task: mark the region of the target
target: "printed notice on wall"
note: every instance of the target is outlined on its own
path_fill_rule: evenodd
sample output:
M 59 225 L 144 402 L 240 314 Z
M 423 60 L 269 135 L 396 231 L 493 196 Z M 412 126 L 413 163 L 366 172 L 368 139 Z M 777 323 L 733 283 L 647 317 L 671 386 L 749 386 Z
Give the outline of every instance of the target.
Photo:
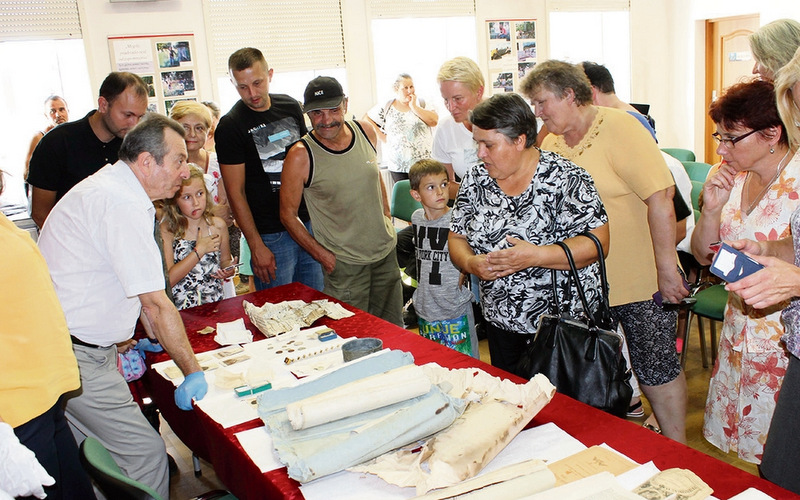
M 113 44 L 113 49 L 114 57 L 118 71 L 123 71 L 141 74 L 148 74 L 154 72 L 154 63 L 153 54 L 148 40 L 144 39 L 125 39 L 121 40 L 116 40 Z

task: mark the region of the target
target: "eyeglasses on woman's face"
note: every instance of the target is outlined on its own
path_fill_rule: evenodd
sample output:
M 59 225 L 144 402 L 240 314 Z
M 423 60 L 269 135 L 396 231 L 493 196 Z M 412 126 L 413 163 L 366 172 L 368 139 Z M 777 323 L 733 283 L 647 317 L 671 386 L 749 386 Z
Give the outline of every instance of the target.
M 761 130 L 762 129 L 757 129 L 736 137 L 724 137 L 717 132 L 711 134 L 712 138 L 719 144 L 724 144 L 727 148 L 731 149 L 735 148 L 735 144 L 743 140 L 749 136 Z

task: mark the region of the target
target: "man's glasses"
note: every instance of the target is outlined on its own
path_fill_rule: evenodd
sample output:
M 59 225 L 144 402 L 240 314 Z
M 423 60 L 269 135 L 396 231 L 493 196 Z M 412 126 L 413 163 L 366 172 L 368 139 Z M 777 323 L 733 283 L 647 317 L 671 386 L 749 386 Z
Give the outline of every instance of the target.
M 738 137 L 726 138 L 715 132 L 716 133 L 711 134 L 712 138 L 719 144 L 724 144 L 728 148 L 733 149 L 737 143 L 751 135 L 761 130 L 762 129 L 752 130 L 749 132 L 739 136 Z

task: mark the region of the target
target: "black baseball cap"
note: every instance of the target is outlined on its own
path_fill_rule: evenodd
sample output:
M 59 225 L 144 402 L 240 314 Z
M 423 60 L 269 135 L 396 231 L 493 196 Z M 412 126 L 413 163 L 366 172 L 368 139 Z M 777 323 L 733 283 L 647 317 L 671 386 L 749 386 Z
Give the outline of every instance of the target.
M 334 78 L 330 77 L 320 76 L 310 81 L 307 86 L 304 93 L 304 101 L 303 108 L 305 113 L 316 110 L 336 108 L 343 100 L 345 96 L 341 84 Z

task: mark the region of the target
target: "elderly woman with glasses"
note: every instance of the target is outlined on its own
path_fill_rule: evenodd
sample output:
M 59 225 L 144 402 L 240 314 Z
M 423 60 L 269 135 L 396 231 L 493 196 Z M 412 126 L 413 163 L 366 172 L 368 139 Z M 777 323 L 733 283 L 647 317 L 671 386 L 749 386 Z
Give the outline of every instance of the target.
M 776 240 L 790 235 L 790 216 L 800 203 L 800 157 L 794 157 L 776 106 L 773 85 L 765 80 L 733 85 L 711 105 L 709 114 L 718 129 L 713 135 L 719 144 L 717 152 L 723 159 L 718 171 L 708 179 L 703 188 L 703 208 L 692 237 L 693 254 L 701 264 L 709 264 L 714 255 L 709 245 L 720 240 Z M 712 375 L 706 405 L 703 433 L 707 440 L 725 452 L 736 451 L 742 460 L 760 464 L 766 435 L 788 362 L 787 354 L 780 340 L 784 332 L 780 319 L 781 310 L 789 303 L 785 300 L 765 309 L 755 309 L 735 294 L 729 294 L 724 317 L 717 360 Z
M 761 311 L 789 301 L 780 318 L 786 329 L 782 339 L 789 353 L 789 361 L 767 435 L 759 471 L 766 479 L 800 495 L 800 475 L 797 470 L 797 464 L 800 460 L 800 345 L 800 251 L 800 210 L 795 210 L 791 217 L 791 235 L 776 241 L 759 239 L 743 239 L 730 242 L 733 247 L 745 251 L 766 268 L 726 286 L 730 292 L 740 297 L 747 305 Z M 800 147 L 800 48 L 794 56 L 779 72 L 776 81 L 777 106 L 787 130 L 791 146 Z M 800 153 L 795 153 L 795 157 L 784 169 L 784 173 L 800 160 Z

